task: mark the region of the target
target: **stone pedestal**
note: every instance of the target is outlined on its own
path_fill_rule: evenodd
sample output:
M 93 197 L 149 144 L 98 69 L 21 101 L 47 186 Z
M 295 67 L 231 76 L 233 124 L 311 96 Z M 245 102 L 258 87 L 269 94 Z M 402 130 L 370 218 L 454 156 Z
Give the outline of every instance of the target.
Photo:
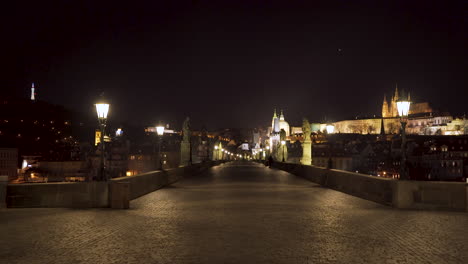
M 190 142 L 181 141 L 181 147 L 180 156 L 181 154 L 180 161 L 180 166 L 186 166 L 190 165 L 190 157 L 191 153 L 190 148 Z
M 306 141 L 305 140 L 302 144 L 303 152 L 302 157 L 300 161 L 302 165 L 311 165 L 312 163 L 312 157 L 311 152 L 312 144 L 310 140 Z
M 9 176 L 0 176 L 0 209 L 5 208 L 6 208 L 7 191 L 8 177 Z

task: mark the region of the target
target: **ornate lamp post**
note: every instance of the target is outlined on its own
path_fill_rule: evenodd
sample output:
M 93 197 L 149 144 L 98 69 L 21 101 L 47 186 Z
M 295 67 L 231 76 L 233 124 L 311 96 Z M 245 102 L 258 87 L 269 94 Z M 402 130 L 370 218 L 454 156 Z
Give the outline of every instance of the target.
M 402 138 L 401 149 L 402 155 L 401 153 L 400 175 L 400 179 L 405 180 L 409 178 L 406 172 L 406 126 L 408 118 L 409 110 L 411 102 L 407 99 L 402 99 L 398 101 L 397 102 L 397 107 L 400 118 L 401 126 L 401 132 Z
M 99 180 L 104 181 L 108 180 L 106 176 L 105 177 L 104 166 L 104 136 L 107 118 L 108 113 L 109 109 L 109 104 L 104 102 L 100 102 L 96 104 L 95 105 L 100 127 L 100 148 L 101 152 L 100 161 L 100 165 Z
M 284 153 L 286 141 L 282 140 L 281 142 L 282 148 L 282 162 L 285 162 L 285 153 Z
M 158 148 L 159 162 L 159 170 L 162 170 L 162 160 L 161 149 L 162 137 L 164 133 L 164 126 L 160 125 L 158 125 L 157 127 L 156 125 L 156 130 L 159 140 Z

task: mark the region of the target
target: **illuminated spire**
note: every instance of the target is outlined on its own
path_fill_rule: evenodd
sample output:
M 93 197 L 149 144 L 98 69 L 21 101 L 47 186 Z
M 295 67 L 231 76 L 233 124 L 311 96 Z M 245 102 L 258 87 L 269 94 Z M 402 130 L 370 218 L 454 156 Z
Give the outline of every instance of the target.
M 284 116 L 283 111 L 282 109 L 280 115 L 280 120 L 284 120 Z
M 35 94 L 36 96 L 35 91 L 34 83 L 32 83 L 31 92 L 31 100 L 34 101 L 35 99 Z
M 397 102 L 399 98 L 398 91 L 398 86 L 396 82 L 395 94 L 394 97 L 395 102 L 396 100 Z
M 275 107 L 274 112 L 273 118 L 277 118 L 276 108 Z

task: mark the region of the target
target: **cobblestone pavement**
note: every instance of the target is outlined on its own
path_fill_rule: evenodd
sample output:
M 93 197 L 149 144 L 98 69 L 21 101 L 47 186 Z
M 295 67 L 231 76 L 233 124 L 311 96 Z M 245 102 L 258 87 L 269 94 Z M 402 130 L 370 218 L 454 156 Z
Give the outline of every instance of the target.
M 62 209 L 11 209 L 0 211 L 0 263 L 300 263 L 468 263 L 468 213 L 397 210 L 322 187 L 282 171 L 272 169 L 253 163 L 231 163 L 215 167 L 202 175 L 185 179 L 172 186 L 154 192 L 131 202 L 131 210 L 93 209 L 82 210 Z

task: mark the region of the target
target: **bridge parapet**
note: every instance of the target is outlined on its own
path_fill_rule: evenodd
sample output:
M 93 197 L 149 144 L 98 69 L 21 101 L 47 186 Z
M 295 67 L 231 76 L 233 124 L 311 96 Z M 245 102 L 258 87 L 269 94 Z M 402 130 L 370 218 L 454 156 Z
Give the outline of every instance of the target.
M 345 171 L 329 169 L 314 166 L 288 163 L 281 163 L 275 162 L 273 167 L 289 172 L 292 174 L 302 177 L 326 187 L 368 200 L 402 209 L 450 210 L 459 211 L 468 211 L 468 184 L 460 182 L 439 182 L 417 181 L 407 181 L 376 177 L 362 174 Z
M 6 190 L 6 196 L 7 206 L 15 208 L 48 207 L 77 208 L 89 208 L 110 207 L 113 201 L 118 201 L 116 208 L 125 208 L 124 204 L 129 201 L 173 183 L 184 177 L 195 175 L 213 166 L 220 164 L 220 162 L 209 161 L 188 166 L 160 171 L 149 172 L 138 175 L 128 177 L 116 178 L 108 182 L 68 182 L 46 183 L 14 184 L 8 184 Z M 127 188 L 120 183 L 128 183 Z

